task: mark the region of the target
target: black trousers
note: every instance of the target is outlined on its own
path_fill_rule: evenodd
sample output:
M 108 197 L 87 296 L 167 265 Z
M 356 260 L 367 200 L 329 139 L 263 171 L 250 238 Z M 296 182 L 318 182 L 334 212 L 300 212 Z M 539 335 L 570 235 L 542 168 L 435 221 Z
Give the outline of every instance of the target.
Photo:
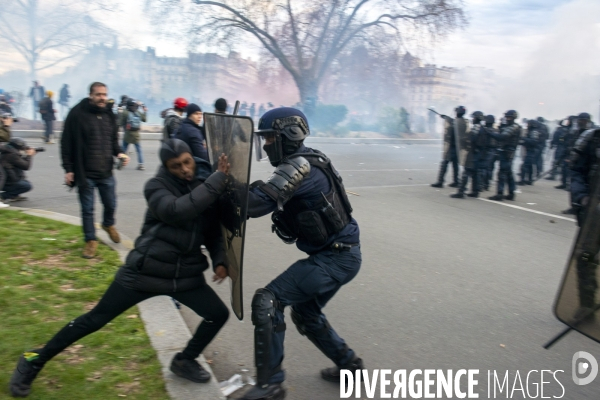
M 144 292 L 128 289 L 113 281 L 95 308 L 89 312 L 71 321 L 50 340 L 39 353 L 41 362 L 47 362 L 73 343 L 82 338 L 100 329 L 116 317 L 131 307 L 144 300 L 162 294 L 156 293 Z M 197 358 L 204 349 L 208 345 L 228 319 L 229 311 L 225 305 L 214 291 L 207 284 L 199 288 L 185 292 L 167 293 L 173 298 L 189 307 L 204 319 L 182 353 L 184 358 L 193 359 Z

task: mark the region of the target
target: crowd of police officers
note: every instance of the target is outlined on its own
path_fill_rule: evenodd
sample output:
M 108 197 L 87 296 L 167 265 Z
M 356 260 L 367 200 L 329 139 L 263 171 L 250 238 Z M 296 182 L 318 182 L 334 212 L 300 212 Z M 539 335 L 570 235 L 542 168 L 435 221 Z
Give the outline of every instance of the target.
M 444 151 L 437 182 L 430 186 L 442 189 L 449 164 L 453 166 L 453 182 L 448 186 L 458 188 L 458 192 L 449 196 L 455 198 L 478 197 L 482 191 L 489 191 L 495 167 L 498 162 L 497 185 L 496 194 L 488 198 L 495 201 L 515 200 L 516 185 L 531 185 L 545 175 L 546 179 L 553 180 L 560 174 L 562 183 L 555 188 L 569 190 L 571 177 L 570 162 L 570 155 L 580 135 L 594 126 L 589 113 L 582 113 L 577 116 L 571 116 L 559 121 L 550 141 L 550 149 L 554 151 L 554 159 L 550 169 L 544 173 L 544 158 L 550 136 L 548 127 L 544 118 L 530 119 L 523 119 L 524 127 L 517 123 L 518 113 L 514 110 L 508 110 L 497 125 L 495 115 L 485 115 L 480 111 L 472 112 L 470 124 L 465 117 L 467 110 L 462 106 L 455 108 L 455 117 L 441 115 L 445 122 L 444 139 Z M 513 162 L 520 147 L 522 159 L 519 180 L 515 180 L 513 169 Z M 471 180 L 471 191 L 466 193 L 469 180 Z M 563 213 L 574 213 L 571 207 Z M 463 167 L 460 177 L 459 165 Z

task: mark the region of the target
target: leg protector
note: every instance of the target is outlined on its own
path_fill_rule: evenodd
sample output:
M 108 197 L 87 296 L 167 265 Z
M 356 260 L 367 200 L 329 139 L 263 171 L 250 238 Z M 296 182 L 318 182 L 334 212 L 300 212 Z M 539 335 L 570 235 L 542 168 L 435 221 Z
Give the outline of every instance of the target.
M 255 338 L 255 363 L 257 370 L 257 385 L 267 385 L 270 377 L 280 369 L 280 365 L 274 370 L 270 369 L 271 355 L 271 349 L 274 331 L 273 320 L 276 310 L 280 309 L 279 304 L 274 294 L 267 289 L 262 288 L 256 291 L 251 303 L 252 313 L 251 319 L 255 329 L 254 340 Z M 282 324 L 275 329 L 279 332 L 285 329 L 285 324 Z
M 318 330 L 311 329 L 306 325 L 311 325 L 313 326 L 319 322 L 319 317 L 308 319 L 304 317 L 292 308 L 291 314 L 292 320 L 300 334 L 307 337 L 321 352 L 337 364 L 346 357 L 350 350 L 344 342 L 343 347 L 341 351 L 332 346 L 323 345 L 331 342 L 332 337 L 332 333 L 337 337 L 328 321 L 325 319 L 322 326 Z

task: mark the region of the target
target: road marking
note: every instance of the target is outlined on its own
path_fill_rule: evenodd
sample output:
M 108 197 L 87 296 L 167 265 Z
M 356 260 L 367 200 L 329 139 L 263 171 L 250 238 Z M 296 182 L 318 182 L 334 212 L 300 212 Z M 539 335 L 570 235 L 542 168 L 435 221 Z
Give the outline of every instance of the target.
M 367 189 L 388 188 L 408 187 L 425 186 L 430 186 L 430 184 L 407 184 L 405 185 L 392 185 L 372 186 L 351 187 L 347 188 L 348 189 L 353 189 L 351 190 L 360 189 Z
M 437 168 L 433 168 L 431 169 L 341 169 L 337 171 L 340 172 L 396 172 L 401 171 L 405 172 L 416 171 L 427 171 L 438 170 Z
M 574 219 L 561 216 L 543 212 L 527 208 L 501 202 L 487 199 L 479 198 L 477 199 L 480 200 L 496 204 L 525 211 L 533 213 L 551 217 L 568 221 L 572 222 L 576 222 L 575 221 Z

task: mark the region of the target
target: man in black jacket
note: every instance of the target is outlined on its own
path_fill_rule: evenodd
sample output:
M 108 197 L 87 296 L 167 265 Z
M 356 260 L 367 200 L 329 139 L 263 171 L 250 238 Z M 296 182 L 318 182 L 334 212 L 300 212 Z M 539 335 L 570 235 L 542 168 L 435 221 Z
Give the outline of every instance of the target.
M 120 242 L 119 234 L 114 226 L 115 222 L 114 216 L 116 208 L 115 181 L 112 172 L 115 157 L 123 159 L 123 165 L 127 164 L 128 158 L 123 152 L 118 143 L 118 128 L 115 116 L 111 108 L 107 106 L 107 88 L 105 84 L 96 81 L 90 87 L 90 96 L 72 108 L 65 121 L 61 144 L 62 165 L 65 171 L 65 182 L 69 187 L 78 186 L 78 190 L 81 207 L 83 227 L 86 244 L 83 253 L 83 258 L 91 258 L 95 256 L 98 243 L 96 236 L 94 221 L 94 187 L 98 189 L 104 208 L 102 227 L 109 235 L 112 241 L 116 243 Z
M 93 310 L 72 320 L 42 348 L 23 353 L 9 383 L 12 396 L 26 397 L 30 392 L 32 382 L 46 363 L 76 341 L 100 329 L 123 312 L 140 302 L 157 295 L 169 295 L 193 310 L 204 319 L 184 350 L 173 357 L 170 370 L 177 375 L 195 382 L 204 383 L 210 381 L 210 374 L 199 365 L 196 359 L 228 320 L 229 310 L 214 291 L 206 284 L 204 272 L 209 266 L 206 256 L 201 252 L 201 245 L 205 245 L 210 254 L 215 274 L 212 281 L 222 282 L 228 275 L 227 264 L 220 224 L 214 209 L 216 201 L 225 190 L 228 182 L 229 165 L 225 154 L 219 158 L 217 171 L 211 174 L 210 164 L 202 160 L 195 161 L 188 146 L 180 140 L 170 139 L 163 143 L 160 152 L 162 166 L 155 177 L 146 183 L 144 193 L 148 207 L 140 235 L 135 242 L 135 247 L 117 273 L 114 280 Z
M 174 137 L 184 141 L 190 148 L 194 156 L 208 161 L 208 154 L 205 142 L 206 142 L 205 135 L 203 129 L 200 125 L 203 117 L 202 111 L 200 107 L 194 103 L 190 103 L 186 109 L 187 117 L 184 119 Z

